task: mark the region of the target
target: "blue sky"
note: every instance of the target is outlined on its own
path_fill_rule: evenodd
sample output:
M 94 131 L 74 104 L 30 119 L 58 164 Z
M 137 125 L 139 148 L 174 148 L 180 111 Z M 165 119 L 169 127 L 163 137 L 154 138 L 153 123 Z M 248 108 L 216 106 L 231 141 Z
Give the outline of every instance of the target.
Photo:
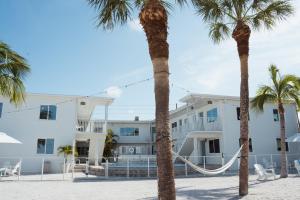
M 85 0 L 0 0 L 0 7 L 1 27 L 0 25 L 1 40 L 7 43 L 28 60 L 32 70 L 25 83 L 28 92 L 88 95 L 111 87 L 145 79 L 152 76 L 152 68 L 145 36 L 138 23 L 137 16 L 133 16 L 133 20 L 121 27 L 117 27 L 112 31 L 105 31 L 96 28 L 95 10 L 89 7 Z M 238 57 L 234 41 L 230 39 L 217 46 L 208 38 L 207 26 L 203 24 L 200 17 L 195 15 L 193 8 L 185 8 L 172 10 L 169 20 L 170 70 L 171 74 L 170 78 L 171 86 L 170 107 L 174 108 L 179 99 L 188 93 L 179 87 L 185 88 L 193 92 L 202 93 L 232 95 L 239 95 L 239 88 L 240 74 Z M 250 85 L 250 95 L 253 96 L 259 84 L 269 83 L 267 71 L 268 64 L 275 63 L 281 69 L 281 73 L 292 73 L 300 76 L 300 22 L 300 2 L 295 0 L 296 14 L 285 22 L 280 23 L 273 31 L 267 31 L 253 32 L 250 43 L 249 77 Z M 153 119 L 154 113 L 154 104 L 153 81 L 149 81 L 123 90 L 110 109 L 110 119 L 133 119 L 136 114 L 142 119 Z M 102 108 L 98 108 L 93 117 L 102 118 Z

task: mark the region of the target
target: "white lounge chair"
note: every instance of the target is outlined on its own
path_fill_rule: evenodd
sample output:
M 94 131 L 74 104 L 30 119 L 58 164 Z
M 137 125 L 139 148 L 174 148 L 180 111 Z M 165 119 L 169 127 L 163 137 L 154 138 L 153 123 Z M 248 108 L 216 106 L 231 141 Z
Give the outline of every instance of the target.
M 266 180 L 270 177 L 273 177 L 274 181 L 276 177 L 275 170 L 273 168 L 267 169 L 263 168 L 262 165 L 258 164 L 254 164 L 255 170 L 258 175 L 257 181 L 258 180 Z
M 9 176 L 18 175 L 19 173 L 19 172 L 21 165 L 21 161 L 19 161 L 15 166 L 13 169 L 7 168 L 8 167 L 2 168 L 0 170 L 0 175 L 3 176 Z
M 300 160 L 294 160 L 294 165 L 298 173 L 299 176 L 300 174 Z

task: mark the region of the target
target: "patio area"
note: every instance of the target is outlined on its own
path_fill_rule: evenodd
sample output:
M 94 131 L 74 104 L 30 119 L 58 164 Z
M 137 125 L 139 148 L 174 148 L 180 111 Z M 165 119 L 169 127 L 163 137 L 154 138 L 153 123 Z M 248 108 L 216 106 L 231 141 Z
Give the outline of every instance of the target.
M 73 180 L 68 176 L 64 181 L 60 180 L 60 175 L 44 175 L 44 181 L 40 182 L 40 176 L 32 177 L 32 175 L 22 177 L 21 181 L 0 181 L 0 186 L 1 200 L 48 200 L 57 199 L 72 200 L 79 200 L 83 199 L 96 200 L 117 200 L 121 199 L 124 200 L 142 199 L 147 200 L 156 199 L 157 192 L 156 179 L 110 179 L 108 180 L 96 178 L 85 179 L 83 175 Z M 177 199 L 181 200 L 186 199 L 238 199 L 238 176 L 227 176 L 223 177 L 208 177 L 186 178 L 176 178 Z M 250 178 L 249 195 L 242 199 L 300 199 L 300 191 L 295 188 L 300 188 L 300 177 L 292 175 L 285 179 L 277 179 L 274 181 L 256 181 L 257 176 L 253 174 Z

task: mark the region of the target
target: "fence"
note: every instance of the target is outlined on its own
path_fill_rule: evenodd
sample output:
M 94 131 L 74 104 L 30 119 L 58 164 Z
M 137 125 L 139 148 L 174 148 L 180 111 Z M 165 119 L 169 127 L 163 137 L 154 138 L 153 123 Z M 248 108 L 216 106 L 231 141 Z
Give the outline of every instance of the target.
M 10 158 L 0 157 L 0 180 L 32 180 L 36 181 L 53 180 L 71 180 L 75 178 L 96 177 L 104 178 L 117 177 L 124 177 L 128 178 L 135 177 L 156 177 L 157 173 L 156 156 L 147 156 L 131 157 L 122 156 L 118 157 L 111 157 L 106 159 L 98 166 L 89 165 L 89 160 L 86 158 L 76 158 L 73 165 L 72 159 L 54 157 Z M 255 173 L 253 166 L 257 163 L 261 164 L 266 168 L 274 167 L 276 172 L 279 175 L 280 163 L 280 154 L 267 154 L 263 155 L 249 155 L 249 171 L 251 175 Z M 226 155 L 224 156 L 186 156 L 185 158 L 197 164 L 201 167 L 207 169 L 213 169 L 218 168 L 227 163 L 233 156 Z M 176 160 L 174 167 L 175 176 L 179 177 L 200 176 L 205 176 L 197 172 L 185 163 Z M 288 172 L 291 174 L 297 173 L 294 167 L 294 160 L 300 159 L 300 154 L 290 154 L 286 156 Z M 239 168 L 239 159 L 237 159 L 227 171 L 218 176 L 231 175 L 237 175 Z

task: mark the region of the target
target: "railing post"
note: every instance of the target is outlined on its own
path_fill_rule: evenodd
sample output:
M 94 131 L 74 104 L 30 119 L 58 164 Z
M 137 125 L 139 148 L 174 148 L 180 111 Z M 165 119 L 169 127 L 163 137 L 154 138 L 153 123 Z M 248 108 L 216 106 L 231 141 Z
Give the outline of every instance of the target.
M 42 162 L 41 175 L 41 182 L 43 180 L 44 166 L 44 158 L 42 158 Z
M 148 155 L 148 177 L 150 177 L 150 159 Z
M 275 169 L 273 161 L 273 157 L 271 153 L 270 158 L 271 164 L 274 169 Z
M 255 155 L 255 162 L 257 165 L 257 155 Z
M 286 152 L 285 156 L 286 162 L 287 173 L 289 173 L 289 166 L 287 154 Z
M 64 157 L 63 162 L 63 180 L 65 180 L 65 176 L 66 166 L 66 159 Z
M 188 174 L 187 167 L 187 163 L 185 162 L 185 176 L 189 175 Z M 185 161 L 187 158 L 185 155 L 185 157 Z
M 223 152 L 221 158 L 222 166 L 223 167 L 225 162 Z M 225 174 L 226 169 L 223 173 L 224 176 Z
M 109 164 L 108 159 L 107 157 L 106 162 L 105 175 L 106 178 L 108 178 L 108 170 Z
M 205 170 L 206 168 L 206 156 L 204 156 L 203 159 L 203 166 Z M 205 174 L 204 175 L 205 177 Z
M 22 166 L 22 158 L 20 158 L 19 163 L 20 161 L 20 165 L 18 173 L 18 182 L 20 179 Z
M 127 178 L 129 178 L 129 158 L 127 158 Z

